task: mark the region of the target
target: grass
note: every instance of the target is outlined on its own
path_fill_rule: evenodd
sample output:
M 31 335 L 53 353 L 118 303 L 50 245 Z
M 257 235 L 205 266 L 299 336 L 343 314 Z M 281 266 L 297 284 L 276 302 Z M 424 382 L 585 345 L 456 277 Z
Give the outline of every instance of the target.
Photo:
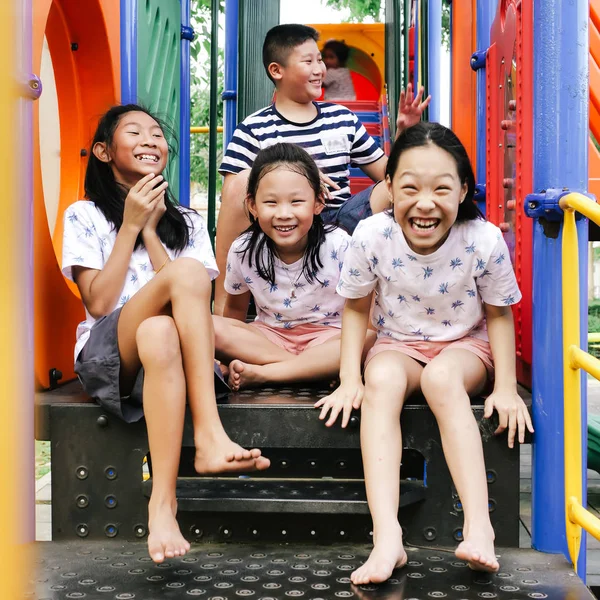
M 39 441 L 35 440 L 35 476 L 36 480 L 40 479 L 50 471 L 50 442 L 46 441 Z

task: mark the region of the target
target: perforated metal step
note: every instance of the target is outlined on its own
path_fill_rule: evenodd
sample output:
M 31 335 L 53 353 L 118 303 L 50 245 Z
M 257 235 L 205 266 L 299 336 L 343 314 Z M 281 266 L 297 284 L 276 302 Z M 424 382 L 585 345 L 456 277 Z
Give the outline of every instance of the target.
M 178 478 L 177 493 L 178 507 L 179 511 L 252 512 L 299 513 L 369 514 L 363 480 L 344 481 L 321 479 L 308 480 L 220 479 Z M 423 482 L 403 481 L 401 487 L 401 507 L 407 506 L 424 499 L 426 491 Z M 149 499 L 151 491 L 151 479 L 144 485 L 144 493 Z
M 39 543 L 38 572 L 32 579 L 33 590 L 28 597 L 43 600 L 83 599 L 88 600 L 164 600 L 197 597 L 209 600 L 238 600 L 243 597 L 258 600 L 287 600 L 292 597 L 307 600 L 334 600 L 341 598 L 392 600 L 471 599 L 525 600 L 534 599 L 563 600 L 587 600 L 595 598 L 570 568 L 562 556 L 542 554 L 531 550 L 498 550 L 501 569 L 498 574 L 490 575 L 473 572 L 451 552 L 408 548 L 409 561 L 406 567 L 396 571 L 385 585 L 356 586 L 351 584 L 349 576 L 368 556 L 368 548 L 364 546 L 195 545 L 186 557 L 155 566 L 147 556 L 146 545 L 140 542 L 127 544 L 94 542 Z

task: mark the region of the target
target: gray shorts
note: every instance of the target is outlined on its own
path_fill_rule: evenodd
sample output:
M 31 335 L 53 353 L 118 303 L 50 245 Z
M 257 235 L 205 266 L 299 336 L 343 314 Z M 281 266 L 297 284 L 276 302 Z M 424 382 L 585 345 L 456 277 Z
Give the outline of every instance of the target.
M 75 363 L 75 371 L 86 393 L 107 411 L 114 414 L 129 423 L 139 421 L 143 416 L 143 406 L 142 397 L 144 378 L 144 371 L 142 367 L 137 374 L 133 387 L 128 395 L 123 395 L 120 389 L 120 357 L 118 345 L 118 322 L 121 312 L 120 308 L 94 322 L 89 338 L 80 353 Z M 218 397 L 229 394 L 230 389 L 224 381 L 219 368 L 215 362 L 215 390 Z
M 354 230 L 360 221 L 372 215 L 372 211 L 370 201 L 371 195 L 377 183 L 376 183 L 350 197 L 339 207 L 327 207 L 320 213 L 324 223 L 335 225 L 345 230 L 349 235 L 353 234 Z
M 79 354 L 75 363 L 75 371 L 81 382 L 86 393 L 106 410 L 116 415 L 128 423 L 139 421 L 143 416 L 142 394 L 144 377 L 144 369 L 140 368 L 131 391 L 128 395 L 122 395 L 120 388 L 120 358 L 117 335 L 118 322 L 121 312 L 120 308 L 101 318 L 93 324 L 88 340 Z

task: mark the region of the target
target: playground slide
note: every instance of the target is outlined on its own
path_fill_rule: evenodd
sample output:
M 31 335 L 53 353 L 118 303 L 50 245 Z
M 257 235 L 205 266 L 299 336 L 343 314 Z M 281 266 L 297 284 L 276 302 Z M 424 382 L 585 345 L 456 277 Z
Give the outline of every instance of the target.
M 590 0 L 590 9 L 589 37 L 590 49 L 589 72 L 590 79 L 589 84 L 590 93 L 589 114 L 591 135 L 600 142 L 600 0 Z M 600 153 L 593 142 L 590 135 L 589 150 L 589 180 L 588 189 L 600 199 Z

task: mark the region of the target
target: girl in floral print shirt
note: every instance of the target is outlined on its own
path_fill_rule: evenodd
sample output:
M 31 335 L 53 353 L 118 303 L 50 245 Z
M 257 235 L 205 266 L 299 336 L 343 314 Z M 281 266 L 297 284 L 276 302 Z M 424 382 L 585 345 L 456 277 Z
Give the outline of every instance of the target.
M 394 144 L 385 174 L 393 209 L 362 221 L 354 232 L 337 289 L 347 300 L 343 314 L 340 388 L 318 403 L 329 426 L 342 411 L 344 426 L 352 409 L 362 405 L 361 441 L 368 500 L 374 526 L 374 547 L 367 562 L 352 574 L 354 584 L 384 581 L 407 560 L 398 519 L 399 484 L 402 444 L 399 414 L 408 395 L 421 390 L 436 417 L 448 466 L 464 509 L 464 539 L 455 554 L 475 569 L 495 572 L 500 568 L 494 552 L 494 534 L 489 517 L 486 474 L 479 430 L 468 398 L 481 392 L 494 380 L 493 391 L 486 401 L 484 415 L 489 418 L 495 408 L 499 415 L 498 433 L 508 428 L 508 444 L 512 448 L 516 434 L 523 443 L 526 429 L 533 431 L 527 408 L 517 393 L 514 329 L 511 306 L 521 300 L 506 245 L 498 228 L 484 220 L 473 201 L 474 176 L 466 151 L 453 132 L 438 124 L 421 123 L 405 131 Z M 360 359 L 373 296 L 372 318 L 379 337 L 366 357 L 363 383 Z
M 280 143 L 259 152 L 249 176 L 246 200 L 251 222 L 250 229 L 236 240 L 229 251 L 225 284 L 227 294 L 224 317 L 214 316 L 217 357 L 229 364 L 229 383 L 235 389 L 270 382 L 286 382 L 337 377 L 339 368 L 341 315 L 345 300 L 335 292 L 350 238 L 342 229 L 323 225 L 320 214 L 324 207 L 323 191 L 318 168 L 306 151 L 294 144 Z M 257 319 L 248 325 L 245 321 L 251 295 L 257 308 Z
M 216 407 L 213 370 L 214 340 L 210 310 L 211 280 L 218 272 L 203 220 L 193 211 L 176 205 L 163 174 L 167 165 L 169 149 L 164 133 L 166 126 L 141 107 L 132 104 L 112 107 L 100 120 L 92 145 L 85 178 L 86 200 L 71 205 L 65 213 L 62 273 L 76 283 L 85 307 L 86 320 L 79 325 L 74 367 L 86 391 L 107 411 L 130 423 L 145 417 L 153 470 L 153 486 L 149 502 L 148 549 L 155 563 L 187 553 L 190 546 L 181 533 L 176 518 L 177 505 L 175 485 L 178 471 L 187 399 L 192 416 L 196 446 L 195 467 L 199 473 L 217 473 L 268 468 L 270 462 L 256 449 L 248 451 L 231 441 L 222 426 Z

